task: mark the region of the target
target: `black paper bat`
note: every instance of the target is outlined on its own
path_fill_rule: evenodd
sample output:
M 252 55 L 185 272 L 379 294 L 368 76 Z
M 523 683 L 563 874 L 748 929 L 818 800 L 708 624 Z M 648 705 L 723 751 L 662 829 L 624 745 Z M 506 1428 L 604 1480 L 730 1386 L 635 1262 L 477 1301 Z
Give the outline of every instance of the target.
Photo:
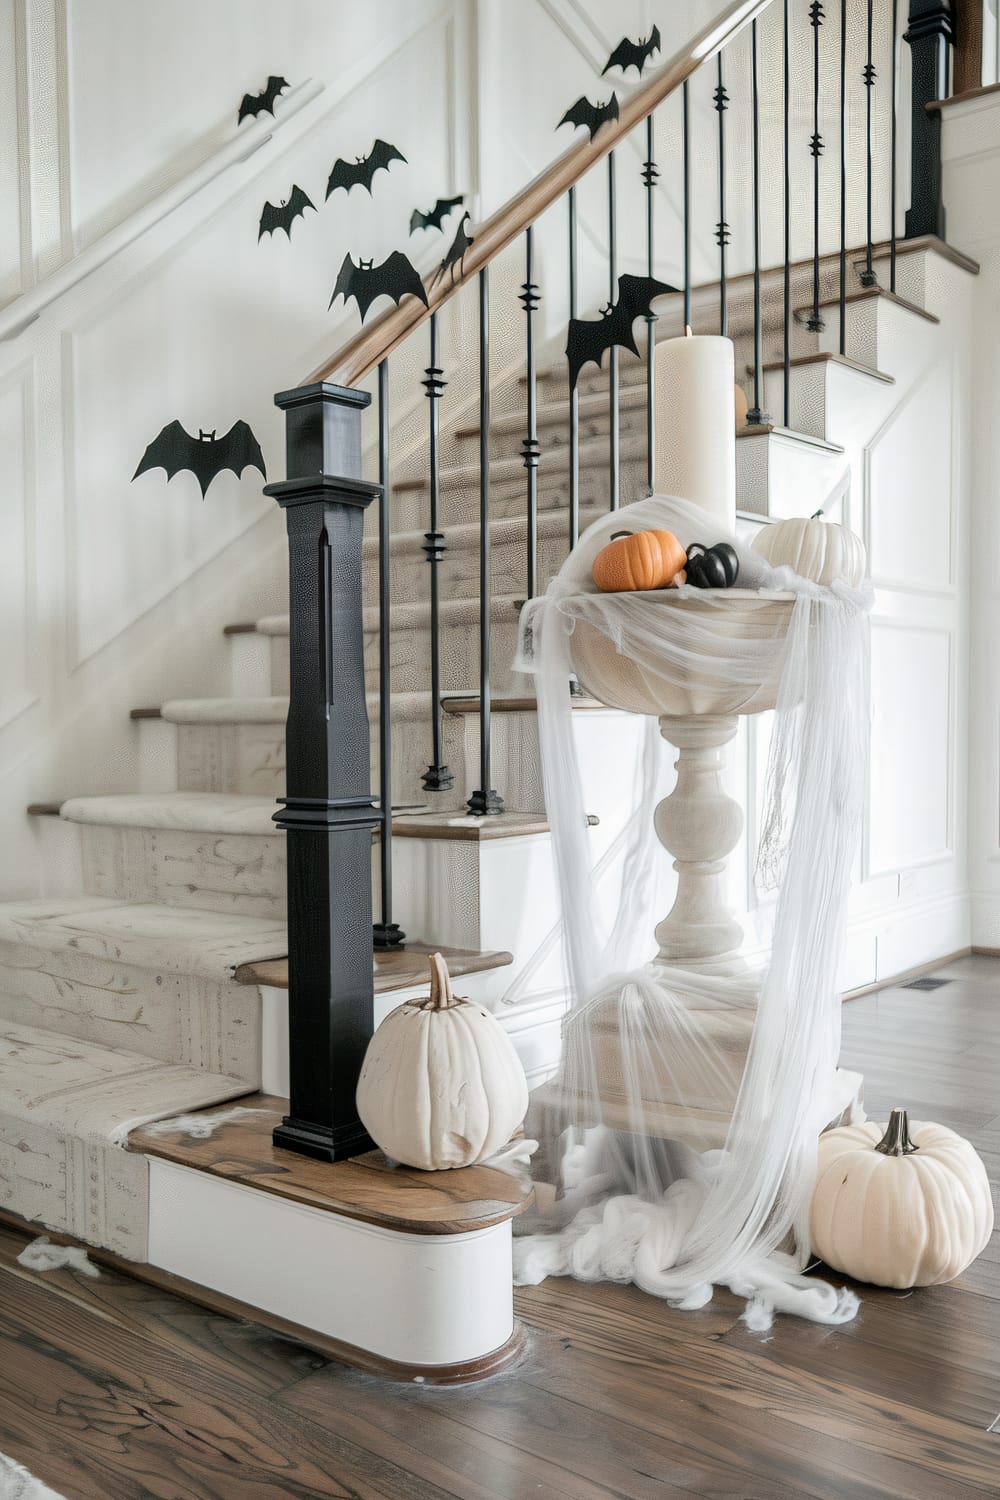
M 326 199 L 340 187 L 349 192 L 359 184 L 371 193 L 374 175 L 378 169 L 388 170 L 393 161 L 398 160 L 406 163 L 406 159 L 396 147 L 376 138 L 367 157 L 357 157 L 353 163 L 340 158 L 335 161 L 328 180 Z
M 289 198 L 282 200 L 278 207 L 266 201 L 260 219 L 258 241 L 266 234 L 272 234 L 278 230 L 283 230 L 290 241 L 291 226 L 296 218 L 304 215 L 306 209 L 315 210 L 315 206 L 305 192 L 297 185 L 293 184 Z
M 444 220 L 454 208 L 464 203 L 464 194 L 448 199 L 438 199 L 432 209 L 425 213 L 419 210 L 414 210 L 410 223 L 410 234 L 421 228 L 431 228 L 442 229 Z
M 623 73 L 634 66 L 641 77 L 646 63 L 653 53 L 660 50 L 660 35 L 658 27 L 654 26 L 648 39 L 641 39 L 636 43 L 631 42 L 628 38 L 624 38 L 611 54 L 607 63 L 602 71 L 602 76 L 614 67 L 620 67 Z
M 257 95 L 245 94 L 240 105 L 238 115 L 238 125 L 248 116 L 256 116 L 262 112 L 274 114 L 274 104 L 278 96 L 289 87 L 288 81 L 282 77 L 270 75 L 264 90 Z
M 607 122 L 619 119 L 619 107 L 616 94 L 612 93 L 610 100 L 602 104 L 593 104 L 583 95 L 564 115 L 556 128 L 568 123 L 575 127 L 583 124 L 588 130 L 592 140 L 600 127 Z
M 397 305 L 406 294 L 416 296 L 427 305 L 427 296 L 420 276 L 412 264 L 402 252 L 394 251 L 378 267 L 370 260 L 355 264 L 349 254 L 344 258 L 329 306 L 341 295 L 346 304 L 352 297 L 356 300 L 363 323 L 372 304 L 381 296 L 389 296 Z
M 618 277 L 618 300 L 604 310 L 598 320 L 569 319 L 566 351 L 569 367 L 570 389 L 574 388 L 581 371 L 587 363 L 594 362 L 600 367 L 604 352 L 615 344 L 639 354 L 633 333 L 633 324 L 638 317 L 650 315 L 652 300 L 679 289 L 655 279 L 625 274 Z
M 460 221 L 450 247 L 432 279 L 432 287 L 450 270 L 452 285 L 454 281 L 456 265 L 462 266 L 465 254 L 475 239 L 466 231 L 465 226 L 471 215 L 466 211 Z
M 133 481 L 145 472 L 158 468 L 165 469 L 168 481 L 183 470 L 191 470 L 198 480 L 203 498 L 214 478 L 225 470 L 231 470 L 240 477 L 247 466 L 257 467 L 266 480 L 266 470 L 262 451 L 249 425 L 238 419 L 224 436 L 217 438 L 214 430 L 207 433 L 200 430 L 197 438 L 191 436 L 178 421 L 174 420 L 166 426 L 148 446 L 133 477 Z

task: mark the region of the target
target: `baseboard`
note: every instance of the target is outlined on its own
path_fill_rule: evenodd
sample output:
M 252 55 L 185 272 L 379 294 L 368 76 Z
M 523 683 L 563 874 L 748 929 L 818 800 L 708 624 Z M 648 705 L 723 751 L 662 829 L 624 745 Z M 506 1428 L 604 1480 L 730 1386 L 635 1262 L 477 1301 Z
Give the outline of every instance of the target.
M 928 975 L 945 966 L 973 953 L 987 953 L 991 950 L 983 950 L 970 947 L 965 947 L 935 959 L 872 983 L 843 993 L 842 999 L 845 1003 L 884 989 L 903 985 L 917 978 Z
M 254 1322 L 335 1361 L 388 1381 L 437 1385 L 457 1385 L 485 1379 L 506 1369 L 524 1353 L 525 1337 L 521 1324 L 515 1321 L 510 1337 L 503 1345 L 477 1359 L 435 1366 L 418 1365 L 387 1359 L 274 1314 L 229 1295 L 148 1263 L 134 1262 L 64 1234 L 49 1230 L 0 1208 L 0 1223 L 31 1239 L 43 1233 L 55 1244 L 76 1246 L 86 1251 L 90 1261 L 176 1296 L 216 1314 L 237 1320 Z

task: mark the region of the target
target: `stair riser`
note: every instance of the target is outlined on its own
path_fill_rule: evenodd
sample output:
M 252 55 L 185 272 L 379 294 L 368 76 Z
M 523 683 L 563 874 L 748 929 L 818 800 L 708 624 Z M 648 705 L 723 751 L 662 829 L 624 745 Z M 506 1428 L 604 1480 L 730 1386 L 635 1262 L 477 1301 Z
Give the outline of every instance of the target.
M 461 532 L 445 531 L 447 550 L 439 567 L 439 586 L 441 598 L 476 598 L 479 592 L 479 565 L 478 532 L 467 529 Z M 491 532 L 491 586 L 494 594 L 524 597 L 526 569 L 526 545 L 523 528 L 507 525 L 499 535 L 496 530 Z M 429 567 L 423 552 L 407 549 L 393 551 L 391 559 L 391 587 L 393 600 L 402 603 L 428 599 L 429 593 Z M 569 551 L 568 516 L 564 513 L 545 518 L 538 535 L 538 586 L 543 587 L 562 565 Z M 378 602 L 377 559 L 374 554 L 364 556 L 364 597 L 366 605 L 373 606 Z M 606 482 L 602 491 L 600 508 L 591 504 L 581 509 L 580 532 L 607 509 Z
M 97 825 L 80 825 L 84 890 L 89 894 L 128 902 L 161 904 L 280 919 L 285 913 L 285 863 L 283 835 L 241 835 Z
M 214 724 L 178 725 L 182 746 L 178 753 L 180 791 L 241 793 L 279 797 L 285 794 L 285 736 L 283 724 L 264 725 Z M 392 731 L 393 800 L 397 803 L 423 804 L 443 810 L 461 807 L 467 795 L 462 779 L 464 743 L 460 716 L 445 714 L 443 726 L 443 750 L 445 761 L 456 774 L 456 785 L 450 792 L 429 794 L 422 788 L 421 778 L 431 760 L 431 731 L 430 700 L 428 695 L 426 714 L 394 720 Z M 378 787 L 377 704 L 368 703 L 372 726 L 371 787 Z M 266 757 L 261 761 L 260 752 L 266 748 Z M 188 899 L 181 904 L 196 904 Z M 241 909 L 228 906 L 217 909 Z
M 462 624 L 450 623 L 442 617 L 440 640 L 440 664 L 442 691 L 456 693 L 472 691 L 479 683 L 479 626 L 478 614 Z M 398 692 L 430 690 L 430 626 L 425 624 L 393 630 L 391 638 L 391 687 Z M 513 695 L 523 691 L 525 678 L 512 667 L 518 636 L 518 616 L 509 606 L 500 620 L 495 610 L 491 627 L 491 683 L 493 692 L 499 695 Z M 379 639 L 377 627 L 365 632 L 366 684 L 369 691 L 378 691 L 380 679 L 378 663 Z
M 254 986 L 212 982 L 206 978 L 140 968 L 116 961 L 99 959 L 66 949 L 51 951 L 6 943 L 0 944 L 0 1019 L 58 1033 L 103 1046 L 123 1048 L 151 1057 L 245 1079 L 250 1089 L 260 1087 L 260 995 Z

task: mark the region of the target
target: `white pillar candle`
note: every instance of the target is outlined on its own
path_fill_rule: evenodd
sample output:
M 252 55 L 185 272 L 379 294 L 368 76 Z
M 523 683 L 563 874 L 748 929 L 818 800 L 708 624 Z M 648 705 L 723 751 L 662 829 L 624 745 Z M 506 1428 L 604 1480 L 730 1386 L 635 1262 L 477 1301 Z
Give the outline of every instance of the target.
M 734 346 L 727 337 L 689 335 L 659 342 L 655 356 L 655 492 L 694 501 L 718 519 L 720 532 L 734 533 L 736 500 L 734 393 Z

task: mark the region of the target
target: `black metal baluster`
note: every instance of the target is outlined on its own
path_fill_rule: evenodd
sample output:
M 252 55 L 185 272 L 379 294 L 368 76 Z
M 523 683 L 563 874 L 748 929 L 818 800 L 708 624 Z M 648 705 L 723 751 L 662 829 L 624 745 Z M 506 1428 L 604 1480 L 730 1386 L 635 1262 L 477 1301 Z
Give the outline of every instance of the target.
M 762 408 L 763 344 L 761 303 L 761 256 L 760 155 L 758 57 L 758 23 L 754 18 L 751 25 L 752 158 L 753 226 L 753 404 L 746 414 L 746 426 L 768 424 L 769 416 Z
M 791 316 L 790 239 L 790 95 L 789 0 L 784 0 L 783 9 L 783 105 L 784 111 L 783 134 L 783 249 L 784 255 L 783 286 L 783 424 L 787 429 L 790 425 Z
M 579 536 L 579 420 L 577 387 L 575 382 L 569 394 L 569 471 L 568 478 L 569 522 L 569 551 L 575 547 Z M 569 318 L 577 317 L 577 275 L 578 257 L 577 234 L 576 187 L 570 187 L 567 194 L 568 216 L 568 268 L 569 290 Z
M 848 0 L 841 0 L 840 75 L 840 243 L 839 270 L 839 351 L 842 356 L 846 354 L 846 315 L 847 259 L 847 140 L 846 121 L 847 117 L 846 70 L 847 48 L 847 10 Z
M 873 61 L 873 0 L 867 0 L 867 46 L 866 63 L 861 71 L 866 91 L 866 250 L 865 265 L 860 277 L 861 285 L 868 288 L 878 285 L 873 263 L 873 168 L 872 135 L 873 91 L 877 75 Z
M 654 327 L 658 316 L 650 309 L 646 316 L 647 332 L 646 342 L 647 388 L 646 404 L 647 452 L 647 484 L 650 491 L 654 489 L 655 455 L 655 343 Z M 651 113 L 646 120 L 646 160 L 643 165 L 642 174 L 646 198 L 646 247 L 647 277 L 654 278 L 654 189 L 659 173 L 654 158 L 654 119 Z
M 890 189 L 890 291 L 894 294 L 896 290 L 897 234 L 896 220 L 897 208 L 897 112 L 898 108 L 897 89 L 897 46 L 898 24 L 898 0 L 892 0 L 891 41 L 891 66 Z
M 728 335 L 728 317 L 726 263 L 726 248 L 729 242 L 729 228 L 726 218 L 726 167 L 725 144 L 725 113 L 728 107 L 729 98 L 724 85 L 723 56 L 721 50 L 717 57 L 717 85 L 713 95 L 718 116 L 719 219 L 716 226 L 716 239 L 719 247 L 720 291 L 720 335 L 724 337 Z
M 489 458 L 490 398 L 489 333 L 489 267 L 485 266 L 479 271 L 479 334 L 480 428 L 479 454 L 480 474 L 480 787 L 473 792 L 467 803 L 469 813 L 474 816 L 497 815 L 504 811 L 503 799 L 491 785 L 491 700 L 490 667 L 491 590 L 490 581 L 490 481 Z
M 820 158 L 823 152 L 824 145 L 819 126 L 820 122 L 820 31 L 825 15 L 821 0 L 812 0 L 809 11 L 809 19 L 813 29 L 813 133 L 810 139 L 810 149 L 813 159 L 813 300 L 807 326 L 810 331 L 823 331 L 825 324 L 820 312 Z
M 690 211 L 690 140 L 689 85 L 686 79 L 682 87 L 682 136 L 683 210 L 684 290 L 684 320 L 685 328 L 690 326 L 692 309 Z M 651 264 L 648 274 L 652 277 L 653 272 Z
M 443 370 L 438 366 L 437 333 L 437 313 L 432 313 L 429 322 L 429 360 L 423 384 L 429 403 L 429 482 L 430 496 L 428 530 L 425 534 L 423 548 L 430 571 L 430 651 L 432 730 L 432 760 L 422 778 L 422 786 L 429 791 L 449 790 L 454 784 L 454 776 L 443 759 L 443 712 L 441 698 L 440 657 L 439 586 L 438 567 L 446 550 L 444 536 L 438 527 L 439 485 L 439 402 L 444 390 Z
M 394 948 L 404 943 L 405 935 L 392 919 L 392 785 L 391 762 L 391 649 L 390 512 L 388 359 L 383 359 L 378 366 L 379 504 L 379 774 L 381 825 L 380 848 L 380 921 L 372 925 L 375 949 Z
M 609 356 L 609 474 L 610 510 L 617 510 L 620 503 L 619 414 L 619 352 L 617 344 L 612 344 Z M 615 152 L 611 150 L 607 158 L 608 225 L 609 305 L 614 305 L 617 298 L 617 244 Z
M 537 591 L 537 470 L 540 453 L 537 432 L 537 398 L 533 322 L 533 314 L 539 303 L 538 289 L 533 279 L 533 228 L 528 226 L 525 236 L 525 277 L 520 296 L 526 319 L 527 429 L 527 434 L 522 443 L 523 462 L 527 472 L 527 535 L 526 584 L 527 598 L 533 598 Z

